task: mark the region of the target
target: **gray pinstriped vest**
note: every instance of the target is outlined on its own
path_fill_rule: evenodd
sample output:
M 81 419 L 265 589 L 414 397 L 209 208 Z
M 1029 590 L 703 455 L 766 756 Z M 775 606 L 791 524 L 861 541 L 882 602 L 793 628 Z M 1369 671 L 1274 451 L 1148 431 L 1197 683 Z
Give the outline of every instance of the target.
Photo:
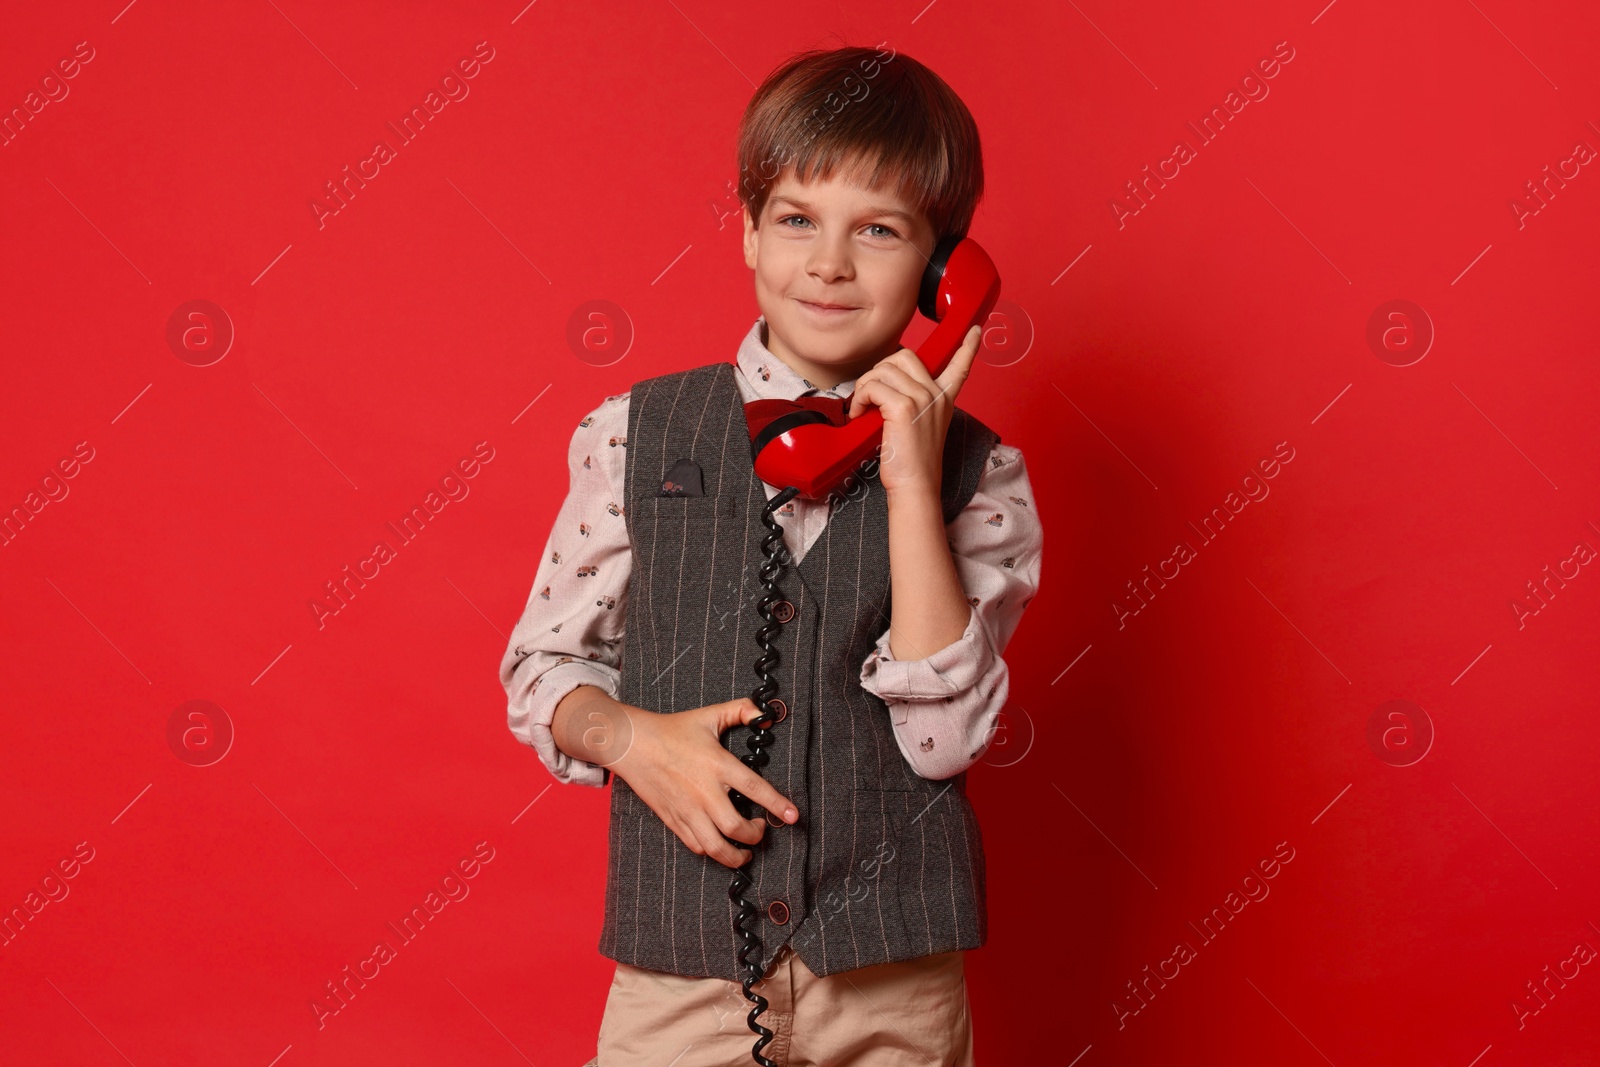
M 777 695 L 790 709 L 774 730 L 764 774 L 802 813 L 795 825 L 768 826 L 748 870 L 754 882 L 745 895 L 758 909 L 763 973 L 786 940 L 817 976 L 984 944 L 987 932 L 984 855 L 977 819 L 965 794 L 966 773 L 939 782 L 917 776 L 898 749 L 886 703 L 860 686 L 860 667 L 891 618 L 886 494 L 874 475 L 856 500 L 840 503 L 798 567 L 786 562 L 778 578 L 778 592 L 795 610 L 775 638 Z M 624 510 L 633 553 L 619 695 L 624 703 L 662 713 L 673 713 L 748 696 L 760 680 L 754 671 L 765 494 L 755 472 L 734 364 L 718 363 L 640 381 L 632 387 L 629 406 Z M 730 887 L 733 869 L 690 850 L 620 777 L 611 774 L 609 849 L 601 955 L 619 962 L 680 975 L 740 980 Z M 947 524 L 968 504 L 998 435 L 958 407 L 946 438 L 941 506 Z M 705 496 L 654 496 L 675 460 L 687 457 L 701 465 Z M 722 746 L 742 755 L 747 727 L 725 731 Z

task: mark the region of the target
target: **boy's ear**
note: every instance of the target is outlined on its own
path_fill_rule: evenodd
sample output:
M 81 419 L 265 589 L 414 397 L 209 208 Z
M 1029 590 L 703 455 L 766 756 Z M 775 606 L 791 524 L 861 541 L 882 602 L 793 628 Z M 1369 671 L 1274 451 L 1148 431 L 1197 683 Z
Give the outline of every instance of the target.
M 747 205 L 742 211 L 744 226 L 744 236 L 743 241 L 745 261 L 748 268 L 754 269 L 756 265 L 756 254 L 758 233 Z

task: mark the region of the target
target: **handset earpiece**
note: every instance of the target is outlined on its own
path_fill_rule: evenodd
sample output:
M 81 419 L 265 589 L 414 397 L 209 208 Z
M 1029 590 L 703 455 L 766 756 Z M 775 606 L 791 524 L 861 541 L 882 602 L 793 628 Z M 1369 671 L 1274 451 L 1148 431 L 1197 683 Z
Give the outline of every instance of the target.
M 937 295 L 951 255 L 964 238 L 948 234 L 937 243 L 923 274 L 919 290 L 918 309 L 924 316 L 937 322 L 941 316 L 941 310 L 937 303 Z
M 938 242 L 924 272 L 919 291 L 918 309 L 939 324 L 917 348 L 917 354 L 933 377 L 941 374 L 962 344 L 971 327 L 985 322 L 996 304 L 1001 286 L 998 270 L 986 251 L 974 240 L 968 237 L 946 236 Z

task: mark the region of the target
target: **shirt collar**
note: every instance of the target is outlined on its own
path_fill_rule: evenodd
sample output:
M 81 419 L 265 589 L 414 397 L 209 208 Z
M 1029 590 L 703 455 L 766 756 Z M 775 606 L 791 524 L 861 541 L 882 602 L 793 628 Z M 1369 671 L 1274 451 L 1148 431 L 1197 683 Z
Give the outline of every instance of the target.
M 736 364 L 748 384 L 759 398 L 792 400 L 805 396 L 848 398 L 854 392 L 855 380 L 846 381 L 831 389 L 821 389 L 811 384 L 797 372 L 775 356 L 761 340 L 764 318 L 759 316 L 739 346 Z

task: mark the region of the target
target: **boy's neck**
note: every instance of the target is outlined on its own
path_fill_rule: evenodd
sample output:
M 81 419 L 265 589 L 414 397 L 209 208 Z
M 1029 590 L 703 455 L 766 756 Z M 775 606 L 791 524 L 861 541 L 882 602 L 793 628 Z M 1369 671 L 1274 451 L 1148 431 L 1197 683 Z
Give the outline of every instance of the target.
M 763 320 L 761 328 L 761 343 L 772 354 L 797 374 L 820 390 L 836 389 L 839 385 L 854 380 L 877 364 L 888 352 L 865 357 L 852 364 L 842 365 L 817 364 L 799 357 L 779 338 L 771 332 L 769 323 Z

